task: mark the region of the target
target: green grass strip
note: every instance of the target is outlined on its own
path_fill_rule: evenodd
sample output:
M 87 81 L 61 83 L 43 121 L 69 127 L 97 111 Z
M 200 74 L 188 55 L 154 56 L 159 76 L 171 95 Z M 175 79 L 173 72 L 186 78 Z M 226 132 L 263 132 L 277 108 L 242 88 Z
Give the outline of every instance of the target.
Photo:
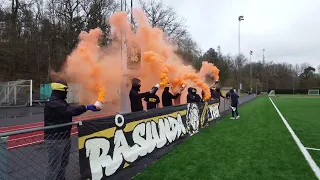
M 207 128 L 202 130 L 198 134 L 193 136 L 156 162 L 134 179 L 150 179 L 154 180 L 159 179 L 177 179 L 181 180 L 210 179 L 244 179 L 248 180 L 275 179 L 295 179 L 299 180 L 304 179 L 317 179 L 309 166 L 268 98 L 258 98 L 239 108 L 240 116 L 240 120 L 229 120 L 230 115 L 226 116 L 222 121 Z

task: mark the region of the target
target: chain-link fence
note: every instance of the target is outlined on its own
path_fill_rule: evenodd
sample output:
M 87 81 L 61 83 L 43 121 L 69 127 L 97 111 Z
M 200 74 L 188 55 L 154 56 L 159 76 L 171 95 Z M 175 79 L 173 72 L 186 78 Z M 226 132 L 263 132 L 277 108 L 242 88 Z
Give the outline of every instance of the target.
M 226 113 L 229 109 L 230 111 L 231 100 L 229 99 L 222 99 L 220 102 L 219 109 L 221 113 Z M 239 105 L 243 105 L 242 104 L 247 102 L 255 98 L 257 96 L 254 94 L 250 94 L 252 95 L 242 96 L 239 98 Z
M 80 179 L 80 172 L 78 147 L 77 124 L 82 122 L 75 122 L 66 124 L 47 127 L 36 128 L 32 129 L 12 132 L 0 134 L 0 180 L 23 180 L 27 179 L 38 180 L 75 180 Z M 230 108 L 230 100 L 225 99 L 220 101 L 220 112 L 223 113 L 227 112 Z M 255 95 L 240 97 L 239 104 L 242 104 L 255 98 Z
M 34 129 L 8 133 L 0 135 L 0 179 L 3 180 L 30 179 L 34 180 L 39 179 L 54 180 L 71 179 L 80 179 L 80 171 L 77 141 L 78 142 L 77 130 L 74 122 L 69 124 Z

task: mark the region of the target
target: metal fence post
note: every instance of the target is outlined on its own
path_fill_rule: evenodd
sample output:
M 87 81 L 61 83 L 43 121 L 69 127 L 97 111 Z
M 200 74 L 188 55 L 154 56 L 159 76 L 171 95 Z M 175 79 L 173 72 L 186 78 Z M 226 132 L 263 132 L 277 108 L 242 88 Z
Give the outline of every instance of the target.
M 6 152 L 8 152 L 7 147 L 7 143 L 8 137 L 1 137 L 0 140 L 0 179 L 2 180 L 6 180 L 8 179 L 8 175 L 7 166 L 8 168 L 7 157 L 8 153 Z

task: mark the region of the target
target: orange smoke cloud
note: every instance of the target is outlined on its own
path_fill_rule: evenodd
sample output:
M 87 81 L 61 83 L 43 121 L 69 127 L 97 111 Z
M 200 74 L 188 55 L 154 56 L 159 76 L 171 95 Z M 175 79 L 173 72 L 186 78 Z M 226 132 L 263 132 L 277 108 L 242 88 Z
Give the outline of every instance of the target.
M 114 39 L 108 47 L 101 47 L 99 43 L 99 38 L 103 35 L 102 31 L 98 28 L 91 30 L 87 33 L 83 32 L 79 35 L 80 40 L 77 46 L 67 59 L 66 63 L 62 70 L 63 74 L 71 81 L 80 84 L 81 90 L 79 96 L 81 103 L 92 103 L 97 100 L 101 102 L 110 101 L 114 99 L 120 100 L 119 91 L 120 83 L 128 77 L 136 77 L 141 79 L 142 83 L 142 91 L 151 89 L 155 84 L 159 84 L 163 87 L 170 82 L 174 92 L 180 91 L 182 85 L 188 83 L 188 86 L 196 86 L 202 89 L 205 93 L 205 100 L 210 99 L 210 90 L 202 77 L 201 73 L 211 75 L 217 80 L 219 79 L 219 70 L 213 64 L 207 63 L 203 63 L 203 67 L 198 75 L 193 67 L 184 65 L 182 60 L 175 54 L 176 46 L 170 43 L 162 30 L 158 28 L 150 26 L 146 17 L 142 11 L 134 10 L 134 18 L 139 22 L 134 32 L 132 26 L 128 20 L 125 12 L 116 13 L 109 18 L 109 23 L 111 26 L 111 31 Z M 128 57 L 120 52 L 121 36 L 123 32 L 122 40 L 130 47 L 136 46 L 141 52 L 141 67 L 133 69 L 128 69 L 128 74 L 123 74 L 122 67 L 121 57 Z M 183 91 L 181 98 L 181 103 L 185 103 L 186 91 Z
M 203 78 L 207 75 L 208 75 L 214 78 L 215 81 L 219 81 L 219 74 L 220 70 L 213 64 L 206 61 L 203 61 L 202 64 L 202 66 L 199 73 Z
M 102 34 L 101 30 L 97 28 L 89 31 L 89 33 L 83 32 L 80 33 L 79 38 L 80 42 L 76 48 L 67 59 L 66 64 L 65 70 L 65 74 L 71 79 L 79 83 L 91 92 L 95 93 L 97 101 L 104 102 L 105 94 L 106 93 L 101 81 L 101 67 L 98 63 L 98 57 L 100 49 L 99 42 L 98 44 L 99 39 Z M 77 69 L 80 67 L 85 67 L 83 68 Z
M 165 38 L 165 36 L 162 30 L 158 28 L 153 28 L 149 25 L 148 20 L 142 11 L 134 10 L 134 17 L 138 20 L 139 25 L 136 30 L 136 33 L 132 32 L 131 25 L 128 25 L 127 17 L 126 13 L 122 12 L 116 13 L 112 16 L 111 16 L 109 21 L 113 29 L 113 33 L 119 40 L 121 33 L 121 29 L 124 34 L 126 43 L 129 45 L 134 44 L 138 46 L 141 51 L 142 56 L 141 60 L 140 77 L 144 85 L 148 85 L 150 87 L 143 86 L 141 90 L 146 90 L 152 86 L 156 83 L 159 83 L 163 88 L 167 83 L 171 83 L 175 78 L 175 77 L 171 75 L 175 73 L 177 68 L 173 64 L 172 66 L 172 61 L 177 61 L 178 59 L 174 52 L 174 46 L 169 43 Z M 124 23 L 118 23 L 120 22 L 126 22 Z M 179 63 L 180 65 L 183 63 Z
M 157 71 L 157 69 L 160 69 L 160 85 L 161 87 L 165 87 L 167 83 L 169 83 L 168 75 L 169 73 L 169 69 L 167 65 L 165 63 L 163 58 L 159 55 L 152 51 L 146 51 L 148 52 L 144 52 L 142 58 L 145 62 L 150 63 L 151 63 L 151 66 L 152 70 Z M 172 68 L 171 69 L 172 71 Z
M 209 100 L 211 96 L 210 90 L 209 86 L 202 81 L 199 75 L 195 74 L 196 73 L 193 73 L 189 74 L 185 74 L 183 77 L 183 79 L 188 80 L 190 80 L 194 82 L 196 86 L 200 87 L 204 92 L 205 93 L 204 100 Z

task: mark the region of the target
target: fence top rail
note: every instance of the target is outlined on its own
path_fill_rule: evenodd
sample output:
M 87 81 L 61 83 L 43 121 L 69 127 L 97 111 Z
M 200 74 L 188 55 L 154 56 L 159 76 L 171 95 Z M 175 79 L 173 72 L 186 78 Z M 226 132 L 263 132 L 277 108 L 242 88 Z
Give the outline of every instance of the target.
M 63 127 L 72 125 L 76 125 L 80 124 L 81 126 L 82 121 L 75 121 L 77 122 L 72 122 L 63 124 L 48 126 L 33 128 L 21 130 L 9 132 L 4 133 L 0 133 L 0 138 L 6 137 L 14 135 L 30 133 L 38 131 L 41 131 L 51 129 Z M 241 97 L 239 98 L 250 97 L 250 96 L 254 97 L 254 95 L 246 95 L 248 96 Z M 127 114 L 131 114 L 129 113 L 122 113 L 122 115 Z M 186 105 L 184 104 L 182 105 L 177 105 L 180 106 Z M 169 108 L 168 106 L 167 108 Z
M 48 126 L 33 128 L 21 130 L 9 132 L 4 133 L 0 133 L 0 138 L 6 137 L 14 135 L 30 133 L 38 131 L 41 131 L 51 129 L 63 127 L 73 125 L 77 125 L 82 123 L 82 121 L 78 121 L 76 122 L 72 122 L 63 124 Z

